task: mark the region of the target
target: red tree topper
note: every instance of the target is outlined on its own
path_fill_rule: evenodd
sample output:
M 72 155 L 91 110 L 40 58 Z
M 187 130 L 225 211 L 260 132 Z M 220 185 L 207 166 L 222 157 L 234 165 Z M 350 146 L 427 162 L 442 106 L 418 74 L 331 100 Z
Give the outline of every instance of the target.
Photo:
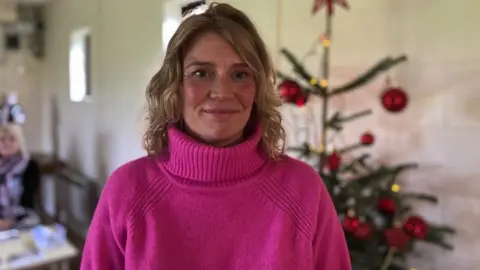
M 314 3 L 312 9 L 312 14 L 315 14 L 325 6 L 327 6 L 327 11 L 329 15 L 332 15 L 334 10 L 333 7 L 334 4 L 337 4 L 341 6 L 346 9 L 349 9 L 349 5 L 347 2 L 347 0 L 314 0 Z

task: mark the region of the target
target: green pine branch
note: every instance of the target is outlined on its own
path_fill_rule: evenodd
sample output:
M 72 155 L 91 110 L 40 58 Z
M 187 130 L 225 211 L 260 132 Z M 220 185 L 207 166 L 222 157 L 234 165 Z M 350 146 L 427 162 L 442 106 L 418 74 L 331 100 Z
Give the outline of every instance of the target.
M 344 154 L 357 149 L 363 147 L 364 147 L 364 145 L 360 143 L 356 143 L 354 144 L 348 145 L 341 148 L 336 151 L 337 152 L 340 154 Z
M 293 67 L 293 71 L 300 77 L 305 80 L 309 85 L 311 81 L 315 77 L 310 74 L 304 67 L 300 61 L 289 51 L 284 48 L 280 50 L 280 53 L 285 56 L 285 57 L 290 63 Z M 316 92 L 314 93 L 317 93 L 317 91 L 320 96 L 326 96 L 326 89 L 318 84 L 314 85 Z
M 348 184 L 351 191 L 354 194 L 359 192 L 363 189 L 367 187 L 371 187 L 373 188 L 379 185 L 381 180 L 391 175 L 395 172 L 394 171 L 386 167 L 383 166 L 372 172 L 370 174 L 364 175 L 360 175 L 349 181 Z
M 400 196 L 404 199 L 415 199 L 424 201 L 428 201 L 435 204 L 438 203 L 438 198 L 435 196 L 428 194 L 424 193 L 412 192 L 405 192 Z
M 294 78 L 287 75 L 280 71 L 276 71 L 276 75 L 278 79 L 279 78 L 283 80 L 287 80 L 294 81 L 296 80 Z
M 341 131 L 343 128 L 343 124 L 350 121 L 354 120 L 358 118 L 363 117 L 372 113 L 372 110 L 368 109 L 348 116 L 342 116 L 340 112 L 336 112 L 325 124 L 325 128 L 330 128 L 335 130 L 336 131 Z
M 387 181 L 386 186 L 389 187 L 394 184 L 396 180 L 398 175 L 402 172 L 408 169 L 416 168 L 416 164 L 402 164 L 393 167 L 381 166 L 375 170 L 372 171 L 368 174 L 363 175 L 359 175 L 353 179 L 348 182 L 349 188 L 353 195 L 358 194 L 363 188 L 369 187 L 375 190 L 379 188 L 385 180 Z M 394 193 L 389 195 L 394 197 Z M 400 198 L 397 199 L 400 201 Z
M 370 158 L 370 154 L 365 153 L 351 161 L 350 163 L 343 167 L 341 168 L 344 168 L 344 171 L 349 171 L 354 173 L 358 173 L 359 171 L 366 172 L 364 171 L 370 172 L 374 172 L 378 168 L 375 168 L 368 164 L 367 163 L 368 158 Z
M 290 151 L 300 153 L 300 157 L 298 158 L 311 158 L 313 154 L 320 154 L 320 153 L 311 148 L 311 146 L 306 142 L 301 145 L 302 146 L 291 147 L 287 147 L 287 151 Z
M 341 167 L 339 171 L 342 172 L 349 172 L 358 173 L 358 171 L 357 167 L 359 166 L 370 171 L 371 171 L 371 169 L 368 165 L 367 167 L 366 161 L 370 156 L 370 154 L 364 154 L 360 156 L 351 161 L 349 164 L 345 164 Z
M 419 166 L 415 163 L 407 163 L 403 164 L 397 165 L 391 168 L 390 180 L 388 181 L 388 185 L 390 186 L 392 185 L 396 182 L 398 175 L 404 171 L 412 169 L 415 169 Z
M 403 62 L 407 60 L 407 56 L 403 55 L 396 58 L 387 57 L 380 61 L 366 72 L 358 77 L 352 81 L 342 86 L 333 89 L 328 95 L 329 97 L 332 96 L 348 92 L 358 88 L 366 84 L 372 80 L 378 75 Z
M 401 216 L 405 216 L 413 210 L 413 208 L 409 205 L 405 205 L 401 207 L 398 214 Z
M 430 243 L 437 245 L 447 250 L 451 250 L 454 248 L 451 244 L 447 242 L 446 237 L 448 236 L 456 233 L 455 229 L 452 228 L 447 226 L 438 226 L 429 224 L 429 230 L 426 237 L 423 240 Z
M 405 270 L 410 269 L 404 264 L 400 265 L 396 264 L 391 263 L 393 264 L 389 266 L 388 270 Z
M 333 194 L 334 188 L 340 184 L 340 178 L 339 180 L 336 176 L 336 174 L 331 174 L 329 175 L 321 175 L 322 179 L 330 194 Z
M 451 234 L 456 234 L 457 232 L 453 227 L 441 225 L 432 225 L 430 226 L 434 228 L 434 230 L 440 233 Z
M 288 61 L 292 64 L 294 72 L 296 73 L 303 79 L 307 82 L 310 83 L 310 79 L 315 78 L 305 69 L 301 63 L 291 52 L 286 49 L 281 49 L 281 54 L 283 54 Z
M 362 168 L 365 170 L 372 172 L 376 169 L 367 163 L 367 159 L 371 156 L 369 154 L 365 154 L 361 156 L 359 160 L 358 158 L 357 164 Z

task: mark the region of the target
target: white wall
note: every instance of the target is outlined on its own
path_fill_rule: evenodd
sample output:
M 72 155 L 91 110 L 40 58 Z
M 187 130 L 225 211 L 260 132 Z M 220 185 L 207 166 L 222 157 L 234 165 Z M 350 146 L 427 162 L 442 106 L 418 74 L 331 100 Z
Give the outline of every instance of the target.
M 25 137 L 28 149 L 33 152 L 42 151 L 44 148 L 44 127 L 42 123 L 42 111 L 43 105 L 40 101 L 42 97 L 41 77 L 42 73 L 42 63 L 26 51 L 23 50 L 15 52 L 0 52 L 0 92 L 3 93 L 17 92 L 19 102 L 24 108 L 25 113 L 27 117 L 24 126 Z
M 65 0 L 52 2 L 47 11 L 47 46 L 45 66 L 45 101 L 54 97 L 59 108 L 60 156 L 76 166 L 87 175 L 103 179 L 115 168 L 122 163 L 142 154 L 139 136 L 142 117 L 144 91 L 149 78 L 154 70 L 153 66 L 160 66 L 155 61 L 160 55 L 161 42 L 162 12 L 161 1 L 144 1 L 141 6 L 134 1 L 103 0 L 99 1 L 90 0 L 86 1 Z M 73 103 L 69 101 L 68 76 L 68 62 L 69 38 L 71 31 L 82 27 L 90 27 L 92 34 L 92 85 L 93 97 L 91 102 Z M 49 113 L 46 112 L 45 120 L 51 124 Z
M 480 159 L 478 151 L 474 150 L 480 133 L 480 111 L 476 105 L 479 99 L 480 37 L 477 33 L 479 2 L 475 0 L 465 0 L 460 4 L 454 1 L 382 0 L 351 1 L 352 10 L 348 12 L 337 8 L 334 20 L 334 34 L 332 46 L 332 84 L 339 84 L 352 78 L 385 55 L 405 52 L 411 60 L 391 73 L 395 81 L 407 90 L 411 98 L 410 106 L 404 113 L 393 116 L 385 112 L 379 104 L 378 97 L 382 89 L 384 76 L 362 90 L 336 99 L 332 106 L 348 112 L 368 108 L 374 109 L 374 115 L 348 125 L 342 139 L 347 143 L 357 139 L 360 132 L 369 129 L 376 134 L 377 142 L 372 149 L 373 154 L 381 160 L 390 162 L 418 161 L 423 169 L 408 175 L 407 187 L 433 192 L 439 196 L 439 206 L 422 208 L 429 219 L 454 225 L 460 231 L 454 242 L 456 249 L 452 254 L 429 250 L 432 255 L 414 265 L 418 269 L 451 269 L 474 270 L 480 262 L 476 256 L 480 251 L 480 234 L 476 226 L 480 221 L 479 169 L 476 161 Z M 100 177 L 100 182 L 121 163 L 143 154 L 140 145 L 141 117 L 145 85 L 160 61 L 162 49 L 162 1 L 96 0 L 64 0 L 51 2 L 47 18 L 47 58 L 45 62 L 44 101 L 55 96 L 60 112 L 60 155 L 89 175 Z M 294 1 L 286 0 L 229 0 L 228 2 L 246 11 L 256 23 L 270 50 L 277 65 L 286 72 L 290 68 L 276 53 L 282 47 L 287 47 L 298 55 L 305 54 L 324 29 L 324 15 L 310 16 L 311 0 Z M 83 26 L 91 26 L 93 34 L 93 102 L 75 104 L 68 101 L 68 40 L 70 31 Z M 285 106 L 286 125 L 292 135 L 291 114 L 298 114 L 305 119 L 307 111 L 318 111 L 318 102 L 311 102 L 305 112 Z M 314 73 L 318 73 L 319 59 L 313 55 L 305 63 Z M 45 123 L 50 123 L 48 114 L 51 104 L 44 109 Z M 304 141 L 299 137 L 292 139 L 291 143 Z M 50 138 L 47 131 L 44 138 Z

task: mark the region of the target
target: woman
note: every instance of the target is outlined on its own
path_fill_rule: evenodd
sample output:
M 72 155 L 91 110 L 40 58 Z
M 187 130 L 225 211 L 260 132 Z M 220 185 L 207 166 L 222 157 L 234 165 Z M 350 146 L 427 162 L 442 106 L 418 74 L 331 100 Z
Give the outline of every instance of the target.
M 34 207 L 34 196 L 39 185 L 39 170 L 37 164 L 29 156 L 25 146 L 25 143 L 21 127 L 15 124 L 8 123 L 0 126 L 0 230 L 5 230 L 20 226 L 36 225 L 39 217 L 30 210 Z
M 317 173 L 308 165 L 283 154 L 284 133 L 278 108 L 281 104 L 274 89 L 274 71 L 264 44 L 254 26 L 245 14 L 226 4 L 213 4 L 202 13 L 196 12 L 183 21 L 169 43 L 163 66 L 153 78 L 147 90 L 149 128 L 144 137 L 145 147 L 149 155 L 121 166 L 109 178 L 97 207 L 85 244 L 81 269 L 86 270 L 122 269 L 181 270 L 277 269 L 294 270 L 350 270 L 349 257 L 343 233 L 330 198 Z

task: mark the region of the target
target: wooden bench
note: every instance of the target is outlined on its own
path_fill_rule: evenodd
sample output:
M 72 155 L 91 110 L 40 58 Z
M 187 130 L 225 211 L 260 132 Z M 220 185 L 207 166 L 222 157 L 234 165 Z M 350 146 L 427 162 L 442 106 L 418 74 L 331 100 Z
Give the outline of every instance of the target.
M 55 222 L 63 224 L 67 229 L 67 237 L 72 244 L 80 251 L 78 258 L 70 262 L 70 269 L 79 269 L 79 264 L 86 235 L 91 220 L 98 200 L 98 194 L 97 181 L 83 175 L 66 164 L 52 157 L 41 155 L 35 155 L 34 157 L 39 164 L 42 176 L 40 192 L 39 193 L 39 211 L 43 224 L 49 224 Z

